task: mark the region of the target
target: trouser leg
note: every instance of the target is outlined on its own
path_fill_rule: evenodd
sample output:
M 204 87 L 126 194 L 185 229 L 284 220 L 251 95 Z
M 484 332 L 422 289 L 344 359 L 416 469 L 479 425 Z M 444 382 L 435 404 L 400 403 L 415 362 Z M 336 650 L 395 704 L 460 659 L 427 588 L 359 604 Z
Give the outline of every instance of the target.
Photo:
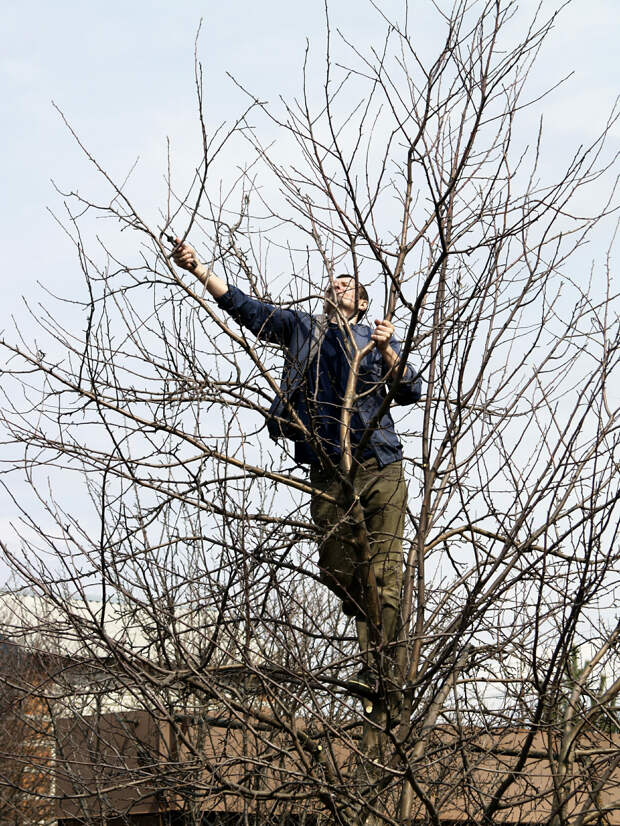
M 364 620 L 356 618 L 356 627 L 361 658 L 364 669 L 374 672 L 381 671 L 383 679 L 387 681 L 390 691 L 394 690 L 403 683 L 398 662 L 399 645 L 397 641 L 399 626 L 399 611 L 391 605 L 382 605 L 381 625 L 378 636 L 382 647 L 380 652 L 373 642 L 368 623 Z
M 406 508 L 406 488 L 400 461 L 379 469 L 376 460 L 370 460 L 360 467 L 354 484 L 363 510 L 370 551 L 368 565 L 361 565 L 347 512 L 344 506 L 342 487 L 337 474 L 328 474 L 317 469 L 311 470 L 311 482 L 314 487 L 329 494 L 335 501 L 326 500 L 317 495 L 312 497 L 311 510 L 313 520 L 324 535 L 319 547 L 319 560 L 321 579 L 343 602 L 343 613 L 363 619 L 367 618 L 369 581 L 363 581 L 372 569 L 377 587 L 384 641 L 390 642 L 394 640 L 400 604 L 403 558 L 402 541 Z
M 311 498 L 311 517 L 322 535 L 319 545 L 319 569 L 321 582 L 332 591 L 342 602 L 343 612 L 349 616 L 363 616 L 364 610 L 356 550 L 346 508 L 344 507 L 342 487 L 337 473 L 328 473 L 313 467 L 311 471 L 311 482 L 313 487 L 331 497 L 331 501 L 316 494 Z
M 400 630 L 400 611 L 390 605 L 384 605 L 382 613 L 384 639 L 387 646 L 387 655 L 389 674 L 390 678 L 395 685 L 403 687 L 404 680 L 399 663 L 399 654 L 401 643 L 397 642 Z
M 369 640 L 368 625 L 366 621 L 358 618 L 356 618 L 356 626 L 358 641 L 361 657 L 364 667 L 372 668 L 373 663 L 373 658 Z
M 396 637 L 398 614 L 397 610 L 391 605 L 382 605 L 382 636 L 384 644 L 389 646 L 389 657 L 393 660 L 392 645 Z M 370 665 L 373 663 L 372 644 L 370 638 L 368 622 L 356 617 L 356 625 L 359 645 L 362 658 L 365 664 Z
M 382 468 L 365 466 L 361 468 L 358 477 L 359 494 L 364 515 L 370 550 L 369 566 L 372 570 L 377 587 L 380 607 L 389 606 L 398 614 L 400 606 L 403 560 L 403 537 L 407 500 L 407 492 L 401 463 L 397 462 Z M 388 624 L 391 629 L 395 629 L 395 619 L 391 618 Z M 391 641 L 395 635 L 393 630 L 387 636 Z M 382 615 L 382 623 L 386 624 L 386 617 Z

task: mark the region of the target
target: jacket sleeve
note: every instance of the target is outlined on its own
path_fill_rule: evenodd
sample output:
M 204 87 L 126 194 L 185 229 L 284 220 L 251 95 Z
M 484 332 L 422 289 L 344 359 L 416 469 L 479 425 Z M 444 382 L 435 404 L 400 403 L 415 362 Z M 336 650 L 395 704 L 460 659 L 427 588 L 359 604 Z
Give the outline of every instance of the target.
M 291 310 L 283 309 L 269 303 L 252 298 L 233 285 L 229 284 L 227 292 L 216 300 L 217 305 L 241 325 L 247 328 L 260 339 L 285 346 L 290 339 L 296 320 L 296 313 Z
M 394 401 L 400 405 L 410 405 L 420 400 L 422 393 L 422 380 L 418 373 L 407 363 L 397 389 L 394 396 Z M 390 343 L 400 358 L 402 347 L 399 341 L 393 340 Z

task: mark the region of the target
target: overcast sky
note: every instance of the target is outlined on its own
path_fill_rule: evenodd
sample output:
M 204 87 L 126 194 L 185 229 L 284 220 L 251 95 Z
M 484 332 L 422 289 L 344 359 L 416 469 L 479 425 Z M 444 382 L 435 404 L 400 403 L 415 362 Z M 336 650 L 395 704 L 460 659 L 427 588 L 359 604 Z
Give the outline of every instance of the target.
M 37 300 L 41 292 L 35 283 L 40 280 L 62 295 L 81 288 L 82 281 L 73 250 L 47 209 L 62 213 L 62 197 L 53 190 L 51 179 L 63 190 L 97 191 L 93 168 L 85 161 L 51 102 L 57 103 L 92 153 L 119 179 L 141 158 L 131 183 L 136 196 L 144 205 L 157 198 L 166 165 L 166 136 L 171 138 L 176 166 L 190 170 L 199 162 L 195 154 L 198 135 L 193 75 L 195 35 L 202 17 L 198 51 L 206 73 L 206 105 L 208 126 L 233 118 L 242 110 L 243 98 L 227 75 L 229 71 L 266 100 L 276 101 L 279 95 L 290 98 L 299 92 L 306 38 L 317 55 L 322 53 L 325 29 L 323 0 L 274 0 L 225 2 L 208 0 L 131 0 L 96 1 L 3 0 L 1 13 L 3 46 L 0 64 L 2 79 L 2 221 L 0 231 L 5 258 L 1 283 L 2 329 L 8 329 L 13 314 L 24 331 L 30 328 L 19 296 Z M 538 63 L 535 82 L 542 89 L 572 72 L 573 76 L 543 104 L 548 146 L 557 146 L 559 156 L 593 137 L 605 123 L 618 90 L 618 46 L 620 3 L 616 0 L 575 0 L 564 9 Z M 334 0 L 330 8 L 334 27 L 342 27 L 350 39 L 364 49 L 382 29 L 376 12 L 362 0 Z M 437 39 L 430 0 L 409 0 L 411 29 L 419 46 L 432 51 Z M 6 496 L 0 500 L 0 526 L 16 514 L 14 506 Z M 386 14 L 402 14 L 403 2 L 377 0 Z M 538 3 L 530 0 L 520 4 L 528 14 Z
M 161 178 L 165 168 L 165 138 L 170 135 L 178 163 L 196 164 L 197 158 L 187 157 L 197 138 L 193 76 L 193 45 L 199 22 L 203 20 L 198 50 L 207 76 L 207 115 L 210 126 L 239 112 L 244 101 L 225 73 L 229 71 L 269 101 L 298 93 L 306 37 L 317 54 L 322 51 L 324 31 L 323 0 L 294 3 L 283 0 L 216 2 L 210 0 L 77 2 L 36 0 L 4 0 L 2 7 L 2 172 L 3 214 L 0 230 L 5 257 L 2 285 L 3 311 L 16 311 L 21 293 L 32 295 L 37 278 L 61 288 L 76 277 L 73 252 L 46 209 L 62 210 L 61 199 L 52 189 L 50 178 L 63 188 L 87 192 L 94 173 L 84 161 L 51 103 L 52 99 L 61 108 L 90 149 L 114 175 L 123 175 L 140 155 L 135 190 L 148 195 L 148 180 Z M 576 145 L 589 139 L 606 119 L 618 90 L 618 48 L 620 5 L 619 0 L 574 0 L 560 15 L 557 26 L 540 57 L 536 77 L 541 86 L 574 71 L 573 77 L 545 103 L 547 141 Z M 334 0 L 331 9 L 334 28 L 341 25 L 353 41 L 365 47 L 381 29 L 376 12 L 362 0 Z M 432 49 L 437 30 L 430 28 L 431 0 L 410 1 L 411 27 L 418 42 Z M 378 4 L 389 13 L 400 13 L 403 3 L 383 0 Z M 538 2 L 528 0 L 520 6 L 532 11 Z

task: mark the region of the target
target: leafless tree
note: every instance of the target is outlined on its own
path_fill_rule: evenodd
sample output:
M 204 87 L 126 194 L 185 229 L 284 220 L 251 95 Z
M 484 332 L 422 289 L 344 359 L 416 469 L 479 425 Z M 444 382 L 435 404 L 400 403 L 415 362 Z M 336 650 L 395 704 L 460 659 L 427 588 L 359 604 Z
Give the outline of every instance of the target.
M 37 303 L 30 311 L 42 330 L 35 340 L 6 336 L 4 423 L 13 443 L 24 447 L 19 467 L 31 483 L 38 509 L 23 507 L 22 549 L 4 546 L 11 568 L 51 606 L 44 634 L 74 641 L 75 669 L 65 679 L 62 744 L 72 715 L 81 741 L 96 743 L 88 784 L 75 750 L 58 748 L 64 800 L 119 816 L 140 804 L 181 809 L 197 823 L 204 811 L 236 813 L 244 822 L 423 823 L 603 823 L 620 806 L 617 727 L 618 663 L 618 309 L 609 256 L 586 273 L 581 252 L 597 225 L 614 212 L 613 157 L 605 144 L 616 113 L 591 145 L 578 148 L 557 180 L 544 179 L 542 130 L 525 142 L 516 125 L 533 103 L 527 93 L 531 67 L 556 18 L 537 17 L 523 28 L 513 2 L 457 3 L 438 14 L 444 40 L 430 60 L 405 22 L 385 21 L 385 39 L 366 53 L 328 28 L 322 88 L 316 89 L 313 57 L 307 54 L 302 95 L 279 111 L 248 91 L 248 108 L 233 126 L 215 129 L 203 117 L 201 69 L 196 70 L 203 154 L 190 187 L 168 180 L 169 196 L 158 221 L 150 222 L 134 209 L 128 186 L 116 184 L 83 145 L 113 194 L 104 204 L 66 192 L 64 227 L 75 243 L 85 282 L 84 298 L 70 297 L 75 324 Z M 401 417 L 410 493 L 399 651 L 407 681 L 400 708 L 381 697 L 368 714 L 347 689 L 347 676 L 358 665 L 354 633 L 320 585 L 314 558 L 316 535 L 307 510 L 309 483 L 285 444 L 267 445 L 264 426 L 271 399 L 278 393 L 281 355 L 230 321 L 171 260 L 167 234 L 188 238 L 217 272 L 257 298 L 317 310 L 326 280 L 341 269 L 354 274 L 397 326 L 407 356 L 417 363 L 425 382 L 423 403 Z M 357 372 L 365 353 L 352 350 L 349 395 L 343 408 L 343 479 L 354 477 L 357 457 L 346 440 L 348 411 L 356 405 Z M 113 240 L 89 241 L 93 214 L 133 233 L 137 253 L 116 252 Z M 71 472 L 87 487 L 91 511 L 79 513 L 61 490 Z M 147 714 L 149 734 L 128 736 L 133 711 Z M 359 519 L 359 556 L 364 556 L 365 530 Z M 387 405 L 401 376 L 390 377 Z M 594 209 L 582 206 L 595 191 Z
M 0 641 L 0 823 L 4 826 L 30 826 L 34 823 L 47 824 L 55 820 L 51 798 L 53 780 L 52 761 L 53 743 L 49 726 L 48 704 L 42 696 L 49 671 L 47 658 L 32 654 L 19 646 L 4 641 Z

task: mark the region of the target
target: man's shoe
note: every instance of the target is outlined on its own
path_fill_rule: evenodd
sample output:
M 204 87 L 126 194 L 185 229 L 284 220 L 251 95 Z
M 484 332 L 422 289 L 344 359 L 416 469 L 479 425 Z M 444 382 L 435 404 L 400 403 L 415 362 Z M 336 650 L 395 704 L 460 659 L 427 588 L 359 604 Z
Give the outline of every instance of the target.
M 378 679 L 376 673 L 367 667 L 363 667 L 360 671 L 350 677 L 348 681 L 349 687 L 364 696 L 375 696 L 378 690 Z
M 376 673 L 366 666 L 358 672 L 350 677 L 347 683 L 350 690 L 353 694 L 362 698 L 364 703 L 364 707 L 367 714 L 371 713 L 373 709 L 373 701 L 377 694 L 378 690 L 378 681 Z

